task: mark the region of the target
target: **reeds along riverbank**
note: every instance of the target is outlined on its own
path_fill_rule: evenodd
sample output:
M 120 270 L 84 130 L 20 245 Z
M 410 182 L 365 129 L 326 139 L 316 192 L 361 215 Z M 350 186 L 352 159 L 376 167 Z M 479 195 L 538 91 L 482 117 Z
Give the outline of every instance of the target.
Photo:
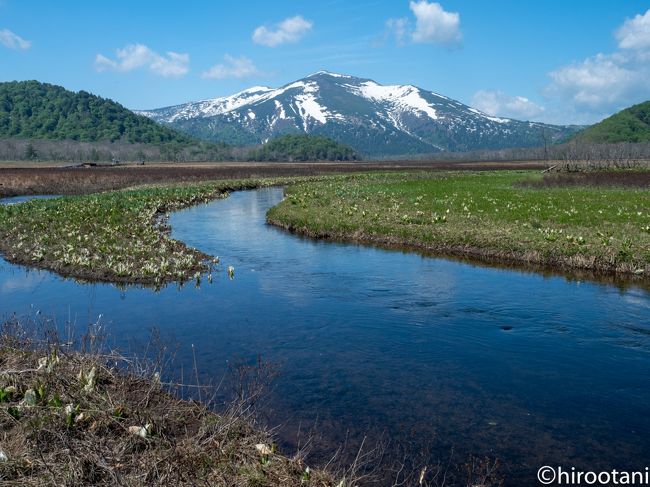
M 544 169 L 548 165 L 538 162 L 517 162 L 503 163 L 477 162 L 401 161 L 385 161 L 342 163 L 327 162 L 281 163 L 230 163 L 226 162 L 197 164 L 149 163 L 145 166 L 129 165 L 112 167 L 108 166 L 85 168 L 57 167 L 48 167 L 47 163 L 6 163 L 0 161 L 0 197 L 37 194 L 88 194 L 101 191 L 115 190 L 143 184 L 198 183 L 211 180 L 254 178 L 272 178 L 354 173 L 376 171 L 473 170 L 530 168 L 535 169 Z
M 96 336 L 88 335 L 81 342 L 87 345 L 85 350 L 61 344 L 49 332 L 39 338 L 13 319 L 0 327 L 0 486 L 117 486 L 186 486 L 209 485 L 250 486 L 349 486 L 344 473 L 339 476 L 317 469 L 310 469 L 301 454 L 290 458 L 278 453 L 271 433 L 256 423 L 249 396 L 237 397 L 220 415 L 212 411 L 204 393 L 202 403 L 179 399 L 172 391 L 173 387 L 163 382 L 155 364 L 124 357 L 114 352 L 102 352 L 94 343 Z
M 309 432 L 294 455 L 285 455 L 279 450 L 273 433 L 256 418 L 269 384 L 277 372 L 274 365 L 262 362 L 234 367 L 231 379 L 221 380 L 218 386 L 203 385 L 173 373 L 171 348 L 154 332 L 143 353 L 127 356 L 109 348 L 99 322 L 90 326 L 84 335 L 78 336 L 69 328 L 64 342 L 60 340 L 53 322 L 45 318 L 19 320 L 14 318 L 0 324 L 0 487 L 32 486 L 159 487 L 167 486 L 298 487 L 353 487 L 376 486 L 465 487 L 470 486 L 499 487 L 503 485 L 500 462 L 493 458 L 471 457 L 459 463 L 451 455 L 447 461 L 432 462 L 429 450 L 419 451 L 384 438 L 376 441 L 364 440 L 359 448 L 350 451 L 344 445 L 320 468 L 308 463 L 308 454 L 316 431 Z M 198 379 L 197 368 L 188 375 Z

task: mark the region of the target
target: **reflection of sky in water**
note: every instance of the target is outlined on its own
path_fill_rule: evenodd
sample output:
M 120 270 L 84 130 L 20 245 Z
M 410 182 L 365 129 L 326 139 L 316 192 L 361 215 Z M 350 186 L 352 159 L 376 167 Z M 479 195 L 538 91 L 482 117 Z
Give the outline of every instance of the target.
M 8 299 L 13 292 L 20 292 L 21 295 L 28 294 L 34 294 L 43 282 L 47 281 L 49 276 L 48 273 L 24 269 L 20 269 L 11 273 L 3 274 L 3 278 L 0 282 L 0 293 Z M 0 266 L 0 272 L 2 272 L 2 266 Z
M 500 456 L 504 461 L 513 485 L 529 485 L 537 465 L 558 464 L 606 468 L 641 465 L 650 446 L 647 381 L 650 374 L 649 294 L 636 288 L 623 292 L 613 287 L 513 271 L 485 268 L 398 252 L 300 239 L 264 224 L 266 210 L 282 198 L 281 189 L 236 193 L 225 200 L 185 210 L 172 216 L 173 236 L 222 259 L 222 267 L 235 266 L 235 280 L 218 271 L 212 285 L 169 287 L 157 293 L 144 289 L 121 290 L 109 285 L 80 285 L 47 273 L 31 272 L 4 263 L 0 269 L 0 315 L 30 312 L 30 306 L 83 325 L 102 314 L 117 345 L 146 340 L 152 325 L 185 345 L 194 344 L 203 377 L 221 378 L 227 361 L 235 357 L 254 358 L 258 353 L 282 366 L 282 373 L 276 382 L 269 414 L 272 424 L 281 424 L 281 438 L 291 445 L 296 426 L 317 420 L 326 439 L 340 442 L 348 430 L 354 439 L 376 428 L 387 431 L 392 437 L 416 442 L 434 437 L 434 455 L 446 456 L 452 446 L 462 456 L 469 452 Z M 179 354 L 179 363 L 191 366 L 187 346 Z
M 57 195 L 33 195 L 29 196 L 18 196 L 12 197 L 0 198 L 0 205 L 6 205 L 17 204 L 31 200 L 38 199 L 52 199 L 58 197 Z

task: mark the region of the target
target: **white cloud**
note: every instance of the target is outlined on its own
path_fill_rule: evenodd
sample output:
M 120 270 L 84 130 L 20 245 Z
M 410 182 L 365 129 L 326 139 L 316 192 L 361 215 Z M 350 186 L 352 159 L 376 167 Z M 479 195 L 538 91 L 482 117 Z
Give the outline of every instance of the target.
M 566 112 L 574 114 L 573 122 L 596 122 L 622 109 L 650 98 L 650 53 L 641 51 L 618 51 L 611 54 L 599 54 L 563 67 L 549 73 L 551 81 L 544 90 L 546 96 L 565 107 Z
M 404 45 L 408 40 L 414 43 L 431 43 L 443 45 L 456 45 L 462 40 L 462 33 L 460 29 L 460 15 L 455 12 L 446 12 L 439 3 L 434 2 L 430 3 L 426 0 L 419 1 L 410 1 L 410 8 L 415 18 L 415 27 L 412 21 L 405 17 L 388 19 L 386 23 L 388 36 L 394 36 L 398 45 Z
M 615 36 L 618 42 L 619 47 L 623 49 L 641 49 L 650 48 L 650 8 L 644 15 L 638 14 L 632 19 L 627 19 L 620 28 L 616 31 Z
M 407 18 L 391 18 L 386 21 L 386 26 L 389 34 L 394 35 L 398 45 L 403 45 L 408 34 L 409 22 Z
M 547 87 L 547 92 L 552 95 L 558 95 L 573 102 L 579 107 L 590 109 L 606 108 L 630 102 L 643 93 L 650 95 L 650 67 L 635 56 L 620 52 L 608 55 L 600 53 L 594 56 L 558 69 L 548 74 L 553 82 Z
M 151 72 L 164 77 L 179 77 L 185 75 L 189 70 L 189 55 L 170 51 L 162 55 L 141 44 L 132 44 L 120 49 L 116 50 L 116 60 L 110 59 L 101 54 L 97 54 L 95 61 L 95 68 L 100 72 L 108 70 L 123 72 L 132 71 L 141 68 L 148 68 Z
M 284 20 L 270 29 L 265 26 L 257 27 L 253 33 L 252 38 L 255 43 L 270 47 L 274 47 L 288 43 L 296 43 L 313 27 L 313 23 L 298 15 Z
M 256 75 L 260 73 L 251 60 L 245 57 L 236 58 L 227 54 L 224 57 L 224 63 L 214 65 L 206 71 L 202 73 L 202 78 L 214 79 L 237 78 L 242 78 Z
M 525 120 L 532 120 L 544 114 L 545 108 L 522 96 L 510 96 L 500 91 L 494 90 L 479 90 L 474 95 L 471 102 L 473 106 L 490 115 Z
M 620 49 L 612 53 L 600 53 L 558 68 L 548 74 L 550 81 L 543 92 L 567 113 L 572 114 L 573 121 L 595 122 L 623 108 L 650 98 L 650 9 L 643 15 L 639 15 L 625 21 L 614 34 Z
M 0 29 L 0 44 L 8 48 L 13 49 L 18 49 L 25 50 L 31 48 L 31 41 L 26 40 L 16 34 L 8 29 Z
M 416 26 L 411 36 L 414 43 L 422 43 L 453 44 L 462 41 L 462 34 L 460 28 L 460 15 L 455 12 L 446 12 L 441 5 L 435 2 L 429 3 L 425 0 L 420 1 L 410 1 L 410 8 L 416 18 Z

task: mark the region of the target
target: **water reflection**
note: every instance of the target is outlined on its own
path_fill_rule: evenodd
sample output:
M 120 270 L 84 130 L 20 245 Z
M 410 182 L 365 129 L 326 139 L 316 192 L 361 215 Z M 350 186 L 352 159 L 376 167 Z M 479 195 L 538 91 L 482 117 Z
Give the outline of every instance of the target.
M 51 199 L 56 198 L 61 196 L 57 195 L 30 195 L 28 196 L 16 196 L 12 197 L 0 198 L 0 205 L 10 205 L 22 203 L 30 200 L 39 199 Z

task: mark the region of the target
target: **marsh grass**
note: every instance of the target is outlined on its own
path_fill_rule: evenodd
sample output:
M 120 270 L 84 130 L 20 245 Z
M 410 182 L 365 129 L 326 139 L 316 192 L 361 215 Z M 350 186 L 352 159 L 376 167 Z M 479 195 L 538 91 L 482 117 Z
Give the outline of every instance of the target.
M 325 175 L 379 171 L 463 170 L 514 169 L 523 167 L 543 169 L 547 166 L 540 162 L 491 163 L 487 162 L 471 163 L 466 162 L 414 161 L 388 161 L 341 163 L 326 162 L 316 163 L 311 162 L 293 163 L 228 163 L 180 164 L 153 163 L 142 166 L 97 167 L 91 168 L 46 167 L 39 163 L 6 163 L 0 161 L 0 197 L 21 195 L 44 194 L 85 194 L 122 189 L 143 184 L 198 183 L 208 181 L 253 178 L 278 178 Z
M 650 192 L 646 189 L 647 173 L 624 173 L 610 178 L 594 173 L 587 176 L 547 176 L 525 171 L 479 172 L 416 172 L 231 180 L 143 187 L 105 193 L 28 202 L 18 205 L 0 207 L 0 250 L 8 261 L 43 268 L 76 278 L 122 283 L 136 283 L 159 287 L 173 281 L 184 282 L 209 277 L 218 264 L 216 259 L 169 237 L 165 223 L 168 212 L 226 196 L 229 191 L 291 183 L 286 200 L 268 213 L 269 222 L 313 237 L 343 239 L 394 246 L 407 246 L 441 254 L 469 257 L 490 263 L 501 262 L 548 267 L 563 270 L 584 270 L 607 274 L 623 274 L 645 280 L 650 274 Z M 619 182 L 608 187 L 607 181 Z
M 650 192 L 645 188 L 595 187 L 583 185 L 545 186 L 541 174 L 521 171 L 466 173 L 377 174 L 363 175 L 343 181 L 299 184 L 289 187 L 286 200 L 268 213 L 269 222 L 296 232 L 319 238 L 341 239 L 392 246 L 407 246 L 445 255 L 468 257 L 488 262 L 501 262 L 550 267 L 563 270 L 582 269 L 603 273 L 621 273 L 642 280 L 650 278 Z
M 161 381 L 160 363 L 124 356 L 105 348 L 94 332 L 75 343 L 59 341 L 55 332 L 37 333 L 14 319 L 0 327 L 0 485 L 13 486 L 170 486 L 220 485 L 243 486 L 345 486 L 349 484 L 334 481 L 334 476 L 318 469 L 308 469 L 303 456 L 298 454 L 291 458 L 278 454 L 272 433 L 257 424 L 252 404 L 258 399 L 260 378 L 249 369 L 239 373 L 243 384 L 230 405 L 217 415 L 210 407 L 209 387 L 204 389 L 204 401 L 182 400 L 174 392 L 180 385 Z
M 170 212 L 227 196 L 229 191 L 286 183 L 292 179 L 263 179 L 259 180 L 241 180 L 148 187 L 79 196 L 71 196 L 47 200 L 35 200 L 16 205 L 0 206 L 0 249 L 6 259 L 12 262 L 52 270 L 62 275 L 86 280 L 122 283 L 135 283 L 159 287 L 171 281 L 199 280 L 204 275 L 210 275 L 218 260 L 169 237 L 165 219 Z
M 538 188 L 587 187 L 624 188 L 643 188 L 650 189 L 650 170 L 641 171 L 633 170 L 621 171 L 601 170 L 603 171 L 581 172 L 556 172 L 545 174 L 543 178 L 536 178 L 529 182 L 523 181 L 521 185 L 527 185 L 534 188 Z

